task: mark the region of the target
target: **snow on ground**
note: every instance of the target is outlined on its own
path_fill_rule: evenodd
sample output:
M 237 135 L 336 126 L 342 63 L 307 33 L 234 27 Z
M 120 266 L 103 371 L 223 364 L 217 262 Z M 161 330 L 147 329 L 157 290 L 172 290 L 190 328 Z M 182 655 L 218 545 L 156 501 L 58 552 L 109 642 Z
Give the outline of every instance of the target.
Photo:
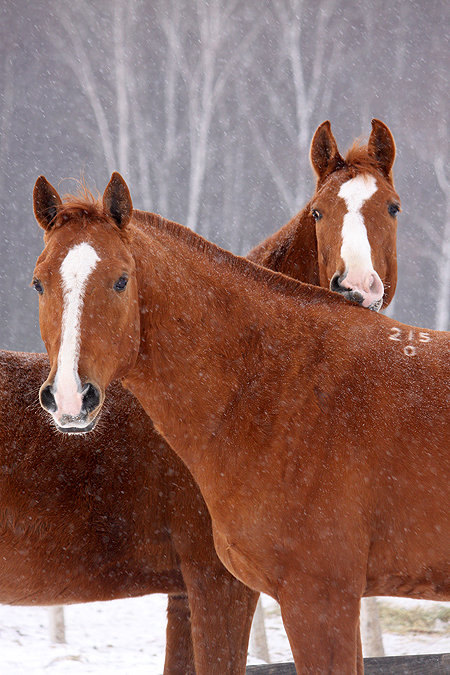
M 165 616 L 167 600 L 165 595 L 153 595 L 140 598 L 65 607 L 67 645 L 52 645 L 49 640 L 48 623 L 48 609 L 38 608 L 0 606 L 0 671 L 1 675 L 44 674 L 83 674 L 159 675 L 163 670 L 165 643 Z M 383 635 L 386 655 L 450 652 L 450 637 L 447 630 L 447 634 Z M 266 617 L 266 627 L 270 653 L 272 662 L 293 660 L 282 624 L 277 603 L 264 595 L 263 601 Z M 411 601 L 400 599 L 381 599 L 397 606 L 434 605 L 423 601 Z M 248 664 L 262 663 L 250 655 Z

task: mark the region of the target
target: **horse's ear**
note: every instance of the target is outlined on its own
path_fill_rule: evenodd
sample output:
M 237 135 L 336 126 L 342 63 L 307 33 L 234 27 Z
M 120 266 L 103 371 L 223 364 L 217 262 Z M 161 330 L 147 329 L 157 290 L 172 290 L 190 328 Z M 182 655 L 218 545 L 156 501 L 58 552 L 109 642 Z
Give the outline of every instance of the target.
M 319 180 L 321 180 L 334 171 L 344 165 L 344 161 L 338 150 L 337 144 L 331 130 L 331 126 L 329 121 L 324 121 L 317 129 L 312 140 L 310 154 L 310 158 L 313 168 L 317 175 Z
M 387 177 L 391 178 L 391 171 L 395 158 L 396 151 L 394 139 L 389 129 L 384 123 L 377 119 L 372 119 L 372 131 L 368 143 L 368 154 L 375 159 L 380 168 Z
M 36 181 L 33 192 L 33 208 L 36 219 L 40 226 L 45 230 L 50 230 L 54 223 L 57 214 L 58 208 L 62 203 L 59 195 L 56 189 L 47 181 L 45 177 L 41 175 Z
M 133 209 L 131 197 L 127 184 L 121 175 L 114 171 L 103 195 L 103 211 L 112 218 L 120 229 L 124 229 L 128 224 L 131 218 Z

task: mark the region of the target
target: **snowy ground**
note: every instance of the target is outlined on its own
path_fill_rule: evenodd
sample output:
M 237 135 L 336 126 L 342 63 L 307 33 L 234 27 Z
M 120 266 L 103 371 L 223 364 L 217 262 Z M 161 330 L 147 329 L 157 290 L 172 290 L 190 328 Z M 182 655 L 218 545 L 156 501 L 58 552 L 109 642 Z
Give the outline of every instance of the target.
M 0 606 L 0 671 L 2 675 L 94 673 L 98 675 L 107 673 L 158 675 L 162 672 L 164 658 L 166 595 L 153 595 L 142 598 L 69 606 L 65 608 L 66 631 L 67 645 L 52 645 L 48 640 L 48 609 Z M 442 633 L 401 635 L 383 634 L 384 647 L 387 655 L 450 652 L 450 634 L 444 625 Z M 263 597 L 266 619 L 266 626 L 271 662 L 291 660 L 291 654 L 281 621 L 277 604 L 271 598 Z M 397 606 L 414 605 L 414 601 L 394 599 L 384 599 L 380 601 L 393 603 Z M 262 663 L 250 655 L 248 664 Z M 435 604 L 420 602 L 423 606 Z

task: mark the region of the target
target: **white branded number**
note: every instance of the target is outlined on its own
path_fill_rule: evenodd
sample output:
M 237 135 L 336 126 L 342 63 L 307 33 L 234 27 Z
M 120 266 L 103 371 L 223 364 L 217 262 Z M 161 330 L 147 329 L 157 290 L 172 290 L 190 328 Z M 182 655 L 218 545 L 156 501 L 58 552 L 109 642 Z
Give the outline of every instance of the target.
M 424 332 L 419 332 L 417 338 L 417 334 L 413 330 L 409 330 L 408 337 L 408 344 L 403 347 L 403 352 L 406 356 L 411 357 L 416 355 L 416 346 L 412 343 L 417 339 L 418 342 L 426 343 L 431 341 L 431 337 L 428 333 Z M 390 336 L 389 334 L 389 339 L 398 342 L 403 342 L 405 338 L 404 339 L 402 330 L 396 327 L 392 327 Z
M 391 334 L 389 337 L 389 339 L 396 341 L 401 341 L 400 337 L 401 333 L 400 329 L 399 329 L 395 327 L 391 328 Z

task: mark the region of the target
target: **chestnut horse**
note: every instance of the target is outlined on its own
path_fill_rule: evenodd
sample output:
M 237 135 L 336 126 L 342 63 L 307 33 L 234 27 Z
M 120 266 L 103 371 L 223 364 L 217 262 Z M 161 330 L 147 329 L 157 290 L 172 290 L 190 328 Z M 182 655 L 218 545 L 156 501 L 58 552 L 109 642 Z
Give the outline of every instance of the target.
M 104 419 L 92 436 L 61 436 L 47 421 L 36 399 L 39 388 L 49 369 L 48 356 L 0 351 L 0 389 L 8 392 L 0 407 L 0 491 L 1 495 L 0 580 L 0 602 L 18 605 L 52 605 L 116 599 L 158 592 L 169 593 L 165 675 L 223 673 L 236 674 L 245 672 L 249 632 L 258 595 L 232 577 L 219 561 L 214 549 L 210 518 L 201 495 L 188 470 L 159 435 L 135 398 L 116 381 L 108 390 L 109 403 L 105 406 Z
M 363 672 L 358 636 L 359 603 L 363 595 L 396 595 L 434 599 L 449 599 L 449 525 L 444 505 L 448 499 L 448 334 L 412 328 L 372 312 L 364 312 L 337 294 L 292 280 L 228 253 L 181 226 L 153 214 L 134 211 L 125 181 L 115 172 L 103 195 L 103 204 L 60 202 L 56 191 L 41 177 L 35 187 L 35 213 L 44 230 L 45 247 L 36 265 L 34 282 L 40 294 L 40 329 L 49 354 L 51 371 L 41 390 L 41 403 L 52 414 L 58 429 L 75 433 L 93 429 L 100 416 L 108 383 L 121 377 L 196 479 L 212 517 L 215 545 L 223 564 L 245 584 L 278 599 L 298 672 Z M 356 221 L 370 177 L 342 189 L 355 178 L 343 173 L 335 187 Z
M 319 126 L 313 138 L 311 149 L 311 162 L 317 177 L 316 193 L 306 207 L 286 225 L 251 251 L 247 257 L 254 262 L 302 281 L 327 288 L 342 294 L 347 298 L 375 310 L 388 306 L 394 295 L 397 280 L 396 237 L 396 216 L 400 208 L 400 202 L 393 185 L 392 168 L 395 156 L 395 144 L 390 130 L 381 121 L 374 119 L 367 147 L 355 143 L 344 159 L 340 155 L 328 121 Z
M 190 596 L 200 584 L 192 570 L 184 581 L 182 571 L 192 560 L 203 563 L 195 567 L 207 591 L 202 598 L 203 619 L 209 623 L 196 629 L 202 637 L 210 626 L 216 642 L 210 637 L 197 657 L 198 672 L 226 671 L 214 663 L 231 663 L 231 672 L 241 672 L 254 602 L 236 582 L 231 583 L 213 551 L 209 518 L 203 501 L 184 466 L 155 432 L 138 404 L 116 384 L 108 392 L 108 408 L 99 431 L 89 439 L 58 438 L 42 421 L 31 402 L 48 366 L 48 360 L 40 355 L 23 355 L 0 351 L 0 377 L 5 389 L 12 393 L 1 412 L 4 420 L 22 419 L 21 426 L 3 423 L 2 466 L 9 467 L 2 494 L 9 514 L 1 553 L 5 563 L 0 581 L 0 601 L 27 604 L 45 604 L 106 599 L 156 592 L 169 592 L 166 673 L 194 672 L 186 586 Z M 318 255 L 314 220 L 309 205 L 277 234 L 251 253 L 252 259 L 276 268 L 284 263 L 284 271 L 303 280 L 317 283 Z M 378 228 L 367 227 L 375 267 L 388 283 L 387 305 L 395 290 L 395 220 L 378 213 Z M 313 140 L 311 153 L 319 184 L 332 165 L 342 169 L 335 142 L 327 121 L 318 128 Z M 377 160 L 380 171 L 393 159 L 395 148 L 389 129 L 375 119 L 367 149 L 353 149 L 346 158 L 367 156 Z M 226 588 L 220 599 L 222 614 L 230 618 L 227 627 L 210 621 L 220 587 Z M 133 480 L 123 481 L 123 467 L 151 467 Z M 340 247 L 319 239 L 338 269 Z M 111 436 L 109 428 L 113 420 L 122 420 L 121 432 Z M 62 470 L 54 458 L 64 457 L 64 490 L 61 486 Z M 46 561 L 50 556 L 54 573 L 46 575 Z M 177 517 L 181 512 L 189 524 L 187 531 Z M 319 161 L 321 155 L 330 158 L 330 167 Z M 114 555 L 105 543 L 114 541 Z M 139 538 L 145 540 L 146 547 L 136 545 Z M 73 513 L 74 494 L 79 508 Z M 42 523 L 43 511 L 46 515 L 45 528 Z M 120 456 L 114 451 L 118 445 L 121 449 Z M 122 422 L 133 418 L 133 425 Z M 88 496 L 97 494 L 94 503 Z M 148 486 L 142 492 L 142 480 Z M 21 449 L 19 466 L 17 448 Z M 80 495 L 80 484 L 86 489 Z M 376 148 L 385 148 L 384 155 Z
M 209 513 L 195 483 L 181 461 L 154 430 L 151 421 L 134 398 L 116 382 L 108 389 L 108 404 L 98 429 L 90 437 L 59 436 L 43 421 L 41 407 L 34 405 L 36 394 L 49 369 L 47 356 L 0 351 L 0 384 L 9 394 L 0 408 L 0 475 L 3 512 L 0 554 L 3 563 L 0 575 L 0 602 L 15 604 L 46 604 L 94 601 L 159 592 L 169 593 L 165 674 L 195 673 L 194 654 L 198 672 L 243 672 L 249 631 L 256 595 L 231 578 L 214 553 Z M 276 268 L 283 264 L 285 273 L 319 284 L 316 226 L 308 206 L 286 226 L 251 253 L 252 259 Z M 375 269 L 380 272 L 389 289 L 388 302 L 395 287 L 395 238 L 395 220 L 389 219 L 376 229 L 367 227 Z M 351 152 L 376 156 L 380 165 L 393 160 L 394 144 L 391 134 L 383 124 L 375 120 L 367 149 Z M 322 153 L 338 164 L 330 151 L 336 144 L 327 121 L 317 129 L 311 148 L 319 183 L 322 175 L 317 159 Z M 324 242 L 338 269 L 340 246 Z M 195 650 L 192 645 L 188 595 L 194 605 L 193 621 Z M 378 146 L 386 148 L 385 156 L 375 150 Z

